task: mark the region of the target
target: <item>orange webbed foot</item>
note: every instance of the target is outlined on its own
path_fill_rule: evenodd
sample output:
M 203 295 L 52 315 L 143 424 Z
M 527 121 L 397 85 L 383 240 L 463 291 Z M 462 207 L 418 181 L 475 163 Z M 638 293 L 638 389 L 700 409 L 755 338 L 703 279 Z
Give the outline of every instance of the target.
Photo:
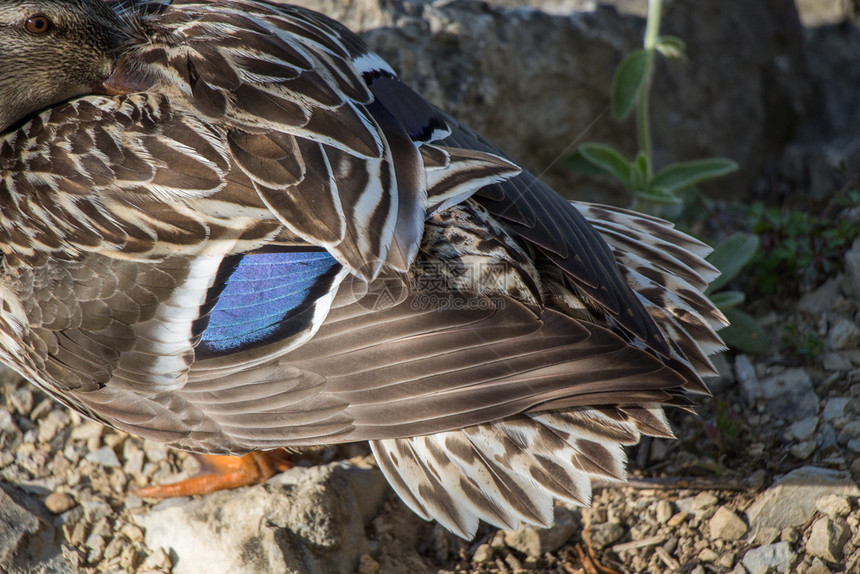
M 174 483 L 136 488 L 132 489 L 132 493 L 141 498 L 165 498 L 206 494 L 221 490 L 232 489 L 264 482 L 276 474 L 294 466 L 284 450 L 279 449 L 270 451 L 252 452 L 242 456 L 231 456 L 200 454 L 193 455 L 200 461 L 202 469 L 200 474 Z

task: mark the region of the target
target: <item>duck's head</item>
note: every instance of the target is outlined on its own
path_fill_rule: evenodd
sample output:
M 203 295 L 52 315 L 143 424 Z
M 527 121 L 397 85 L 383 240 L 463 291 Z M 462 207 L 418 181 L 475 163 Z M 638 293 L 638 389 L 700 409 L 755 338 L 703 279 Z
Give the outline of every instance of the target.
M 110 75 L 115 66 L 126 23 L 104 0 L 0 0 L 0 132 L 36 111 L 76 96 L 92 93 L 94 87 Z

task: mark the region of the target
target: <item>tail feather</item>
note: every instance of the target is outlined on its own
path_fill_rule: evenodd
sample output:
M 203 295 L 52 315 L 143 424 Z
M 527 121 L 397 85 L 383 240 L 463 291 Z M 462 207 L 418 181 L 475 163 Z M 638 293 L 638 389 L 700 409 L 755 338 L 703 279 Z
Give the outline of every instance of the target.
M 626 456 L 622 446 L 638 443 L 641 432 L 671 437 L 671 432 L 659 406 L 650 405 L 625 409 L 603 409 L 585 408 L 524 414 L 492 423 L 427 436 L 373 441 L 371 445 L 381 469 L 408 506 L 425 519 L 434 519 L 464 538 L 472 538 L 481 520 L 504 529 L 514 529 L 521 523 L 546 526 L 552 523 L 554 499 L 588 505 L 591 498 L 591 481 L 595 479 L 624 481 L 626 474 Z
M 522 523 L 545 526 L 552 522 L 554 499 L 587 506 L 590 501 L 592 480 L 626 480 L 625 445 L 637 444 L 642 434 L 668 438 L 674 437 L 658 399 L 637 399 L 632 386 L 625 403 L 574 407 L 565 403 L 565 397 L 536 406 L 533 410 L 489 423 L 425 436 L 371 441 L 371 446 L 383 472 L 407 504 L 425 519 L 435 519 L 462 537 L 472 538 L 481 520 L 510 530 Z M 716 332 L 728 322 L 702 292 L 719 272 L 703 259 L 710 251 L 710 247 L 674 229 L 670 223 L 652 217 L 615 208 L 578 203 L 573 205 L 587 218 L 610 247 L 622 276 L 665 338 L 670 351 L 660 359 L 669 371 L 681 374 L 686 383 L 676 389 L 667 389 L 665 403 L 689 405 L 689 393 L 708 392 L 700 377 L 716 373 L 708 356 L 725 348 Z M 541 272 L 549 293 L 570 304 L 569 312 L 585 323 L 605 324 L 620 334 L 625 331 L 611 316 L 588 304 L 588 296 L 552 274 L 552 268 Z M 649 345 L 633 336 L 629 345 L 643 349 Z

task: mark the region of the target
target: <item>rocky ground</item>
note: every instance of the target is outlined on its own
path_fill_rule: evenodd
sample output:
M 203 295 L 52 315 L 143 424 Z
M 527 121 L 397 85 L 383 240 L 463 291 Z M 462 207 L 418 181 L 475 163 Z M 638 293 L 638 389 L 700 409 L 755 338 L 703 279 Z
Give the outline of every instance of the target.
M 621 572 L 751 573 L 784 572 L 860 572 L 860 487 L 860 329 L 857 320 L 860 285 L 860 242 L 845 254 L 843 272 L 805 294 L 793 308 L 784 305 L 761 316 L 771 339 L 770 351 L 758 357 L 728 353 L 718 360 L 723 377 L 710 381 L 715 397 L 704 399 L 696 415 L 678 411 L 672 414 L 678 441 L 650 440 L 631 451 L 631 486 L 598 485 L 591 509 L 557 507 L 555 528 L 499 532 L 485 527 L 474 541 L 465 542 L 416 517 L 396 499 L 362 447 L 321 452 L 313 459 L 265 484 L 195 499 L 178 499 L 151 505 L 130 494 L 129 488 L 195 472 L 194 458 L 81 419 L 11 373 L 4 372 L 0 395 L 0 572 L 139 572 L 210 573 L 271 572 L 523 572 L 587 573 L 579 556 L 590 544 L 599 563 Z M 819 341 L 811 356 L 801 341 Z
M 188 475 L 197 469 L 194 458 L 81 419 L 8 371 L 0 371 L 0 572 L 236 573 L 335 572 L 387 573 L 531 571 L 592 574 L 590 561 L 581 557 L 593 552 L 597 563 L 620 572 L 730 573 L 734 574 L 860 572 L 860 243 L 838 254 L 838 264 L 816 280 L 770 297 L 756 297 L 748 307 L 769 333 L 769 351 L 757 356 L 729 352 L 717 359 L 722 377 L 709 382 L 715 396 L 703 399 L 696 414 L 679 411 L 670 413 L 679 440 L 648 440 L 630 451 L 631 485 L 597 485 L 591 509 L 557 507 L 555 528 L 499 532 L 484 526 L 474 541 L 465 542 L 416 517 L 394 496 L 362 446 L 326 450 L 263 485 L 203 497 L 150 504 L 132 495 L 129 488 Z M 857 141 L 838 139 L 830 131 L 801 128 L 807 139 L 789 144 L 795 153 L 758 166 L 781 164 L 780 185 L 791 185 L 800 196 L 813 185 L 817 196 L 832 188 L 832 150 L 853 149 Z M 805 22 L 823 26 L 806 32 L 809 44 L 825 48 L 808 56 L 814 75 L 831 68 L 842 73 L 831 83 L 846 87 L 858 71 L 835 57 L 834 41 L 857 42 L 856 28 L 827 28 L 842 1 L 806 1 Z M 834 125 L 853 125 L 851 99 L 836 92 L 822 108 Z M 457 91 L 445 101 L 466 117 L 479 116 L 489 106 Z M 428 24 L 428 34 L 459 34 L 452 11 L 443 27 Z M 510 26 L 499 19 L 503 37 L 536 18 L 518 14 Z M 404 52 L 397 55 L 399 67 L 433 60 Z M 860 225 L 856 212 L 835 212 L 832 223 L 848 218 Z M 823 151 L 810 134 L 837 143 Z M 560 19 L 565 34 L 580 27 L 575 21 Z M 795 70 L 794 60 L 777 54 L 773 59 Z M 384 37 L 380 42 L 388 58 L 397 53 Z M 618 19 L 601 11 L 589 23 Z M 470 8 L 467 16 L 486 20 L 484 11 Z M 635 27 L 622 29 L 624 38 L 637 36 Z M 708 132 L 702 139 L 717 142 L 722 135 Z M 582 99 L 595 90 L 591 87 L 575 96 Z M 596 108 L 586 108 L 583 116 L 594 117 Z M 685 94 L 698 89 L 691 84 L 680 90 Z M 516 132 L 513 139 L 529 141 L 528 136 Z M 741 282 L 751 295 L 755 286 Z M 482 94 L 496 94 L 490 84 Z M 739 2 L 739 10 L 756 4 Z M 749 94 L 755 86 L 737 90 Z

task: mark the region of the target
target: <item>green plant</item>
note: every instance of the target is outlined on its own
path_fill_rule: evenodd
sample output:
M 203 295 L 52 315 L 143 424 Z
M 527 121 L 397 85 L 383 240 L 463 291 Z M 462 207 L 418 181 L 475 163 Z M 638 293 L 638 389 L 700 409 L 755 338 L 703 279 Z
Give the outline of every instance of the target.
M 720 271 L 720 276 L 710 283 L 706 292 L 712 302 L 726 317 L 731 322 L 729 326 L 720 331 L 720 335 L 728 346 L 748 353 L 762 353 L 767 350 L 767 337 L 765 331 L 754 318 L 736 307 L 745 302 L 745 293 L 735 290 L 721 290 L 740 273 L 755 256 L 759 245 L 759 237 L 747 233 L 737 232 L 719 242 L 708 258 L 709 262 Z
M 737 170 L 737 164 L 730 159 L 710 158 L 673 163 L 655 172 L 653 167 L 649 113 L 650 93 L 654 63 L 658 53 L 670 58 L 684 57 L 685 45 L 679 38 L 659 35 L 661 12 L 661 0 L 650 0 L 643 48 L 628 54 L 615 71 L 611 91 L 611 114 L 617 121 L 625 120 L 635 109 L 639 144 L 639 152 L 632 160 L 611 145 L 583 143 L 566 162 L 570 168 L 581 173 L 614 177 L 632 193 L 632 209 L 651 211 L 650 206 L 682 204 L 682 197 L 695 197 L 695 186 L 703 182 L 724 176 Z M 708 260 L 722 273 L 710 286 L 706 293 L 732 324 L 720 333 L 729 346 L 748 352 L 761 353 L 767 348 L 766 334 L 754 318 L 737 308 L 745 299 L 744 293 L 737 291 L 716 292 L 737 276 L 741 269 L 751 261 L 758 247 L 758 239 L 753 235 L 738 233 L 726 239 L 718 245 Z
M 785 327 L 783 336 L 781 340 L 783 347 L 792 353 L 799 356 L 805 363 L 816 357 L 820 356 L 825 351 L 825 342 L 814 333 L 802 333 L 797 324 L 791 323 Z
M 583 143 L 566 162 L 568 167 L 580 173 L 611 176 L 618 180 L 633 196 L 632 209 L 648 210 L 649 204 L 681 204 L 679 194 L 705 181 L 724 176 L 737 170 L 737 164 L 729 159 L 711 158 L 672 163 L 655 172 L 652 157 L 649 104 L 654 62 L 658 53 L 670 58 L 682 58 L 686 45 L 677 37 L 659 35 L 661 12 L 661 0 L 650 0 L 643 48 L 634 51 L 625 57 L 615 72 L 611 89 L 610 109 L 613 117 L 620 121 L 626 119 L 635 109 L 640 150 L 632 160 L 612 146 L 594 143 Z
M 827 277 L 834 275 L 842 264 L 845 252 L 860 234 L 860 230 L 855 217 L 844 217 L 845 209 L 860 209 L 860 191 L 855 186 L 840 190 L 822 205 L 808 204 L 801 208 L 767 207 L 759 203 L 746 208 L 746 217 L 751 230 L 762 238 L 762 248 L 752 262 L 756 287 L 760 293 L 767 295 L 784 294 L 795 295 L 798 290 L 813 287 Z

